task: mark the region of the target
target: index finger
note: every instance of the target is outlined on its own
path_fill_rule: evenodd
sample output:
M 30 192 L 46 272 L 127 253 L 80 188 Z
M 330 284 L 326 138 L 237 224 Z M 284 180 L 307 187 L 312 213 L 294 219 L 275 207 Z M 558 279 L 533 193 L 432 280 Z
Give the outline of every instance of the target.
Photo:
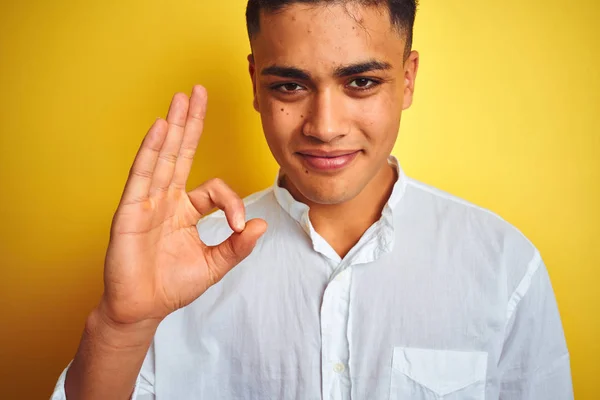
M 183 138 L 176 164 L 172 184 L 176 186 L 184 189 L 188 178 L 199 141 L 203 130 L 207 104 L 207 91 L 202 85 L 194 85 L 190 99 L 189 106 Z

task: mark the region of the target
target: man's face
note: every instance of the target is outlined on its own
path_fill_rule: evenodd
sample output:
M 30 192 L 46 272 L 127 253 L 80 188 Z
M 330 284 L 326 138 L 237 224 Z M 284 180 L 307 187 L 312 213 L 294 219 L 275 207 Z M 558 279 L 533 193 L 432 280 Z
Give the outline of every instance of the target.
M 410 107 L 419 55 L 415 52 L 404 62 L 405 37 L 392 27 L 387 9 L 383 7 L 362 6 L 351 3 L 332 5 L 293 4 L 276 13 L 261 13 L 260 32 L 252 40 L 253 54 L 249 59 L 255 94 L 254 105 L 261 115 L 263 128 L 269 147 L 285 175 L 288 188 L 308 201 L 319 204 L 340 204 L 353 198 L 375 183 L 378 175 L 383 174 L 398 133 L 402 110 Z

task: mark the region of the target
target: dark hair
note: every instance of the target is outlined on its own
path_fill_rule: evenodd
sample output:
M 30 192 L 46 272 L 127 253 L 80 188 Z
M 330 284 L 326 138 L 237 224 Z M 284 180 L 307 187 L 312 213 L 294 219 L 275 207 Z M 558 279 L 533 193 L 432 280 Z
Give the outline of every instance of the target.
M 388 8 L 392 25 L 399 31 L 406 35 L 406 42 L 405 57 L 408 55 L 412 47 L 413 30 L 418 0 L 248 0 L 246 12 L 246 19 L 248 34 L 250 39 L 260 31 L 260 11 L 271 12 L 275 12 L 289 5 L 296 3 L 314 4 L 325 3 L 330 4 L 354 2 L 361 4 L 373 6 L 380 6 L 384 5 Z

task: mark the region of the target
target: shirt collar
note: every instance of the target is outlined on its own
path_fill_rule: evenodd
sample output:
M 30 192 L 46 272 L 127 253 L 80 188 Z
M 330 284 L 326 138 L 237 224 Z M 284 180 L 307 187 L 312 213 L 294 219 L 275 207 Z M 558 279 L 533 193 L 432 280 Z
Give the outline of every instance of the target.
M 394 212 L 405 192 L 406 186 L 406 177 L 396 158 L 390 155 L 387 162 L 397 170 L 397 178 L 391 194 L 383 209 L 381 219 L 372 226 L 367 231 L 347 257 L 354 253 L 354 263 L 370 262 L 377 258 L 383 253 L 387 253 L 393 248 L 394 226 L 393 220 Z M 280 169 L 273 186 L 274 195 L 278 203 L 302 228 L 311 239 L 313 243 L 314 250 L 335 261 L 340 261 L 339 257 L 333 250 L 317 233 L 310 222 L 309 215 L 309 207 L 293 198 L 288 190 L 279 185 L 283 173 Z M 358 251 L 361 247 L 369 249 L 371 251 Z

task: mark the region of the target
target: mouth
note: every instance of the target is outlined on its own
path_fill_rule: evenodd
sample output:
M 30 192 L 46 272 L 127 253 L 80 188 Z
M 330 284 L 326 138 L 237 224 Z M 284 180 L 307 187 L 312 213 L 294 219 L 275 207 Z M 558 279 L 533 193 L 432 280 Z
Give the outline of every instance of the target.
M 297 153 L 300 157 L 304 166 L 312 170 L 321 171 L 329 171 L 340 170 L 348 166 L 356 157 L 360 152 L 360 150 L 342 150 L 327 152 L 329 151 L 311 150 L 307 150 L 305 151 L 301 151 Z

